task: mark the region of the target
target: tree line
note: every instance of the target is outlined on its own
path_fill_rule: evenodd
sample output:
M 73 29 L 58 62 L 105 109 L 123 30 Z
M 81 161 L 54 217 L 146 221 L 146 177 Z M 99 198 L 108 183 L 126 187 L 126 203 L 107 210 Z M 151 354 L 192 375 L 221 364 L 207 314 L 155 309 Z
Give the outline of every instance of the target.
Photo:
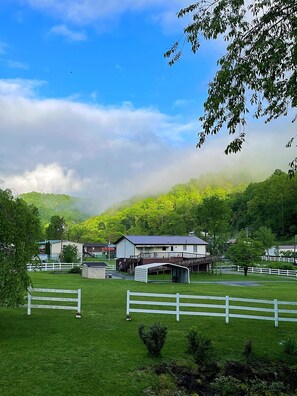
M 199 179 L 193 179 L 189 183 L 177 185 L 167 194 L 137 200 L 108 210 L 98 216 L 93 217 L 69 228 L 69 238 L 79 242 L 97 242 L 102 243 L 113 242 L 123 234 L 158 235 L 185 235 L 193 231 L 198 235 L 209 242 L 214 251 L 222 251 L 227 240 L 237 235 L 243 229 L 249 238 L 261 227 L 266 227 L 273 233 L 278 240 L 291 240 L 297 232 L 297 178 L 289 178 L 287 174 L 277 169 L 273 174 L 264 181 L 247 184 L 232 183 L 224 180 L 211 184 Z

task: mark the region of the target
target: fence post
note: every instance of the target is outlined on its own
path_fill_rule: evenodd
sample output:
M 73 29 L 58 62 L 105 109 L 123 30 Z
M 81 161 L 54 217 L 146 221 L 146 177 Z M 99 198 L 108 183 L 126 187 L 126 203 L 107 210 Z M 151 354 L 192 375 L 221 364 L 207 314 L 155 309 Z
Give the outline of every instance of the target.
M 278 327 L 278 303 L 277 299 L 274 299 L 274 315 L 275 327 Z
M 226 317 L 225 321 L 228 325 L 229 321 L 229 296 L 226 296 L 226 312 L 225 310 Z
M 77 312 L 80 313 L 81 313 L 81 289 L 78 289 L 78 299 Z
M 31 287 L 28 287 L 27 303 L 27 315 L 30 316 L 31 314 Z
M 129 312 L 130 304 L 130 290 L 127 290 L 127 295 L 126 310 L 126 315 L 129 315 L 130 311 Z
M 176 320 L 179 321 L 180 311 L 180 297 L 179 293 L 176 293 Z

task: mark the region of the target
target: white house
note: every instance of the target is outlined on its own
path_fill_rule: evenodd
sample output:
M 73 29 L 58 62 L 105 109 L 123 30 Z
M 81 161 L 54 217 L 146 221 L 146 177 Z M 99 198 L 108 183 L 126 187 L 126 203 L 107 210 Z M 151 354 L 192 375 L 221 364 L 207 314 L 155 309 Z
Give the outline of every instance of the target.
M 206 242 L 194 235 L 184 236 L 135 236 L 125 235 L 115 242 L 116 246 L 116 258 L 129 258 L 132 256 L 142 256 L 146 258 L 152 257 L 155 258 L 177 257 L 206 256 L 206 248 L 207 242 Z
M 50 259 L 55 260 L 59 260 L 61 254 L 63 250 L 63 246 L 72 245 L 76 246 L 77 248 L 79 258 L 80 257 L 82 257 L 83 251 L 83 244 L 66 240 L 49 240 L 45 241 L 39 242 L 39 251 L 40 255 L 42 255 L 46 254 L 46 244 L 49 243 L 50 245 Z
M 280 246 L 275 246 L 268 249 L 268 255 L 273 256 L 279 256 L 291 253 L 292 255 L 297 252 L 296 245 L 278 245 Z

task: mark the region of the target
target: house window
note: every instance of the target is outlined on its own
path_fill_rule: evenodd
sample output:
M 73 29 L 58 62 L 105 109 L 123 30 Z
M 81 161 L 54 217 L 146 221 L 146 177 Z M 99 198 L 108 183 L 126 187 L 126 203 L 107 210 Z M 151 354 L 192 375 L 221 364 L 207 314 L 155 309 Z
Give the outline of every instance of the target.
M 162 247 L 162 251 L 166 251 L 166 247 Z
M 186 251 L 187 251 L 187 245 L 183 245 L 183 250 Z
M 196 253 L 197 253 L 197 245 L 194 245 L 193 248 L 193 252 Z

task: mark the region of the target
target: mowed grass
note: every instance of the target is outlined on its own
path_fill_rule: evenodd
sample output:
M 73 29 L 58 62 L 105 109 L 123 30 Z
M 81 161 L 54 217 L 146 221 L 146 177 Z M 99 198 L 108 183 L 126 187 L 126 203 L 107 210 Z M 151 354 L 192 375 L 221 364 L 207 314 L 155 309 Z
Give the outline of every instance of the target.
M 82 319 L 75 319 L 75 311 L 68 311 L 32 309 L 32 315 L 27 317 L 25 308 L 10 309 L 0 308 L 0 394 L 8 395 L 142 395 L 144 388 L 150 385 L 151 377 L 138 369 L 157 362 L 149 357 L 137 334 L 138 323 L 149 325 L 155 322 L 160 322 L 168 327 L 167 339 L 161 358 L 156 361 L 190 359 L 186 352 L 186 334 L 191 325 L 211 337 L 219 358 L 229 359 L 241 358 L 244 343 L 248 339 L 252 339 L 254 352 L 259 356 L 274 360 L 283 359 L 283 354 L 279 343 L 287 336 L 296 336 L 297 323 L 280 323 L 276 329 L 273 322 L 241 319 L 231 319 L 230 324 L 225 324 L 223 318 L 181 316 L 180 322 L 176 322 L 174 315 L 132 314 L 132 321 L 126 321 L 126 290 L 169 293 L 179 293 L 222 296 L 228 296 L 262 299 L 275 299 L 290 301 L 297 301 L 297 280 L 281 277 L 254 275 L 219 275 L 201 274 L 192 276 L 192 284 L 161 283 L 140 284 L 133 281 L 112 279 L 100 280 L 83 279 L 77 274 L 62 274 L 32 273 L 33 287 L 72 289 L 82 288 Z M 259 286 L 236 286 L 228 284 L 228 281 L 255 281 Z

